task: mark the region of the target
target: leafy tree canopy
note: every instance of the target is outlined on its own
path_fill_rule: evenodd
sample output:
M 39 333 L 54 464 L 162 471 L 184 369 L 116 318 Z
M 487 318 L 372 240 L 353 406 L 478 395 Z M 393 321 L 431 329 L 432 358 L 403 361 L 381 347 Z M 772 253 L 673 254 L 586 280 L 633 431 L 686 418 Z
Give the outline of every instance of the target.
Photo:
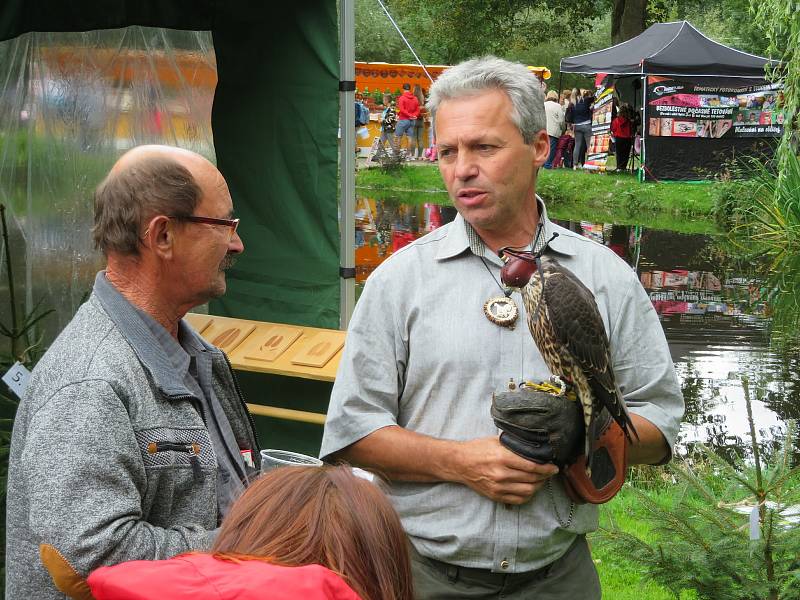
M 566 43 L 584 36 L 594 19 L 602 15 L 603 2 L 576 3 L 565 0 L 446 0 L 387 0 L 385 4 L 422 59 L 429 64 L 451 64 L 479 55 L 491 53 L 502 56 L 525 48 L 555 41 Z M 382 60 L 392 61 L 403 56 L 401 40 L 388 21 L 376 0 L 356 0 L 357 37 L 356 42 L 357 59 L 365 60 L 383 51 Z M 363 24 L 369 31 L 360 31 Z
M 452 64 L 479 55 L 492 54 L 526 63 L 547 66 L 554 74 L 549 86 L 557 86 L 559 61 L 564 57 L 597 50 L 611 45 L 615 4 L 622 0 L 585 0 L 581 2 L 561 0 L 383 0 L 387 7 L 423 62 L 427 64 Z M 642 4 L 646 26 L 659 22 L 687 20 L 711 39 L 747 52 L 765 55 L 770 41 L 750 8 L 750 0 L 716 0 L 712 4 L 705 0 L 649 0 Z M 376 0 L 356 0 L 356 57 L 359 61 L 414 62 L 413 57 Z M 560 87 L 588 87 L 590 79 L 566 74 Z

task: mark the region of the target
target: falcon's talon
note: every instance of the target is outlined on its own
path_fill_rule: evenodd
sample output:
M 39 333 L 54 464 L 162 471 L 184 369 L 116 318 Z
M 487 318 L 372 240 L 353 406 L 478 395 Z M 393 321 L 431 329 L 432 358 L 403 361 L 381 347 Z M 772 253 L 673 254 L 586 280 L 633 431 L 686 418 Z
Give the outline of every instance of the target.
M 565 396 L 567 389 L 567 383 L 558 376 L 554 375 L 550 377 L 550 382 L 559 387 L 559 392 L 556 394 L 559 396 Z

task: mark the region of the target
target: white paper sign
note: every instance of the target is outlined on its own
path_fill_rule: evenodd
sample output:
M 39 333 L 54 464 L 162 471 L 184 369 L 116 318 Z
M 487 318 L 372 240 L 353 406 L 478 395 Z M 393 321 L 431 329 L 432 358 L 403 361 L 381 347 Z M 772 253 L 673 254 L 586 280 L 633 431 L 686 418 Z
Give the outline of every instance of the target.
M 21 362 L 16 362 L 2 377 L 2 381 L 6 383 L 11 390 L 19 397 L 22 398 L 30 377 L 30 372 Z
M 760 540 L 760 522 L 759 507 L 755 506 L 750 513 L 750 540 Z

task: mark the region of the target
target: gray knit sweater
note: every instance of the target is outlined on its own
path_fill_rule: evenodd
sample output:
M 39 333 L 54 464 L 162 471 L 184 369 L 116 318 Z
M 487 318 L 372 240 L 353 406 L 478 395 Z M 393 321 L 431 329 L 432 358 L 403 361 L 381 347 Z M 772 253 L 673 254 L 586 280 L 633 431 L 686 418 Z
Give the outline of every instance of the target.
M 147 341 L 146 333 L 126 311 L 108 310 L 94 292 L 37 365 L 17 414 L 11 446 L 7 501 L 7 600 L 62 599 L 39 560 L 39 543 L 53 544 L 84 576 L 96 567 L 136 559 L 163 559 L 188 550 L 208 548 L 218 525 L 216 460 L 207 430 L 188 390 L 169 373 L 169 365 Z M 252 423 L 225 355 L 211 346 L 213 354 L 213 388 L 232 426 L 239 448 L 252 450 L 257 459 L 258 445 Z

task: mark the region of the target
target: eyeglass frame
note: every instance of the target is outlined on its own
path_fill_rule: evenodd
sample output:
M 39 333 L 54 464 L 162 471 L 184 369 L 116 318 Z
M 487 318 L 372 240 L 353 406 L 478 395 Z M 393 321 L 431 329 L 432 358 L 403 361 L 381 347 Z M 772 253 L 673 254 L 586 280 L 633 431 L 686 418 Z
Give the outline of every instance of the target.
M 168 219 L 173 219 L 177 221 L 182 221 L 205 224 L 227 226 L 232 230 L 230 238 L 232 240 L 237 231 L 240 222 L 240 218 L 232 219 L 227 219 L 190 215 L 165 215 Z M 149 232 L 149 228 L 144 231 L 143 238 L 147 236 Z
M 232 219 L 227 219 L 190 215 L 186 216 L 176 215 L 168 215 L 168 218 L 183 221 L 206 224 L 226 226 L 232 229 L 231 234 L 231 240 L 236 233 L 240 222 L 240 218 Z

